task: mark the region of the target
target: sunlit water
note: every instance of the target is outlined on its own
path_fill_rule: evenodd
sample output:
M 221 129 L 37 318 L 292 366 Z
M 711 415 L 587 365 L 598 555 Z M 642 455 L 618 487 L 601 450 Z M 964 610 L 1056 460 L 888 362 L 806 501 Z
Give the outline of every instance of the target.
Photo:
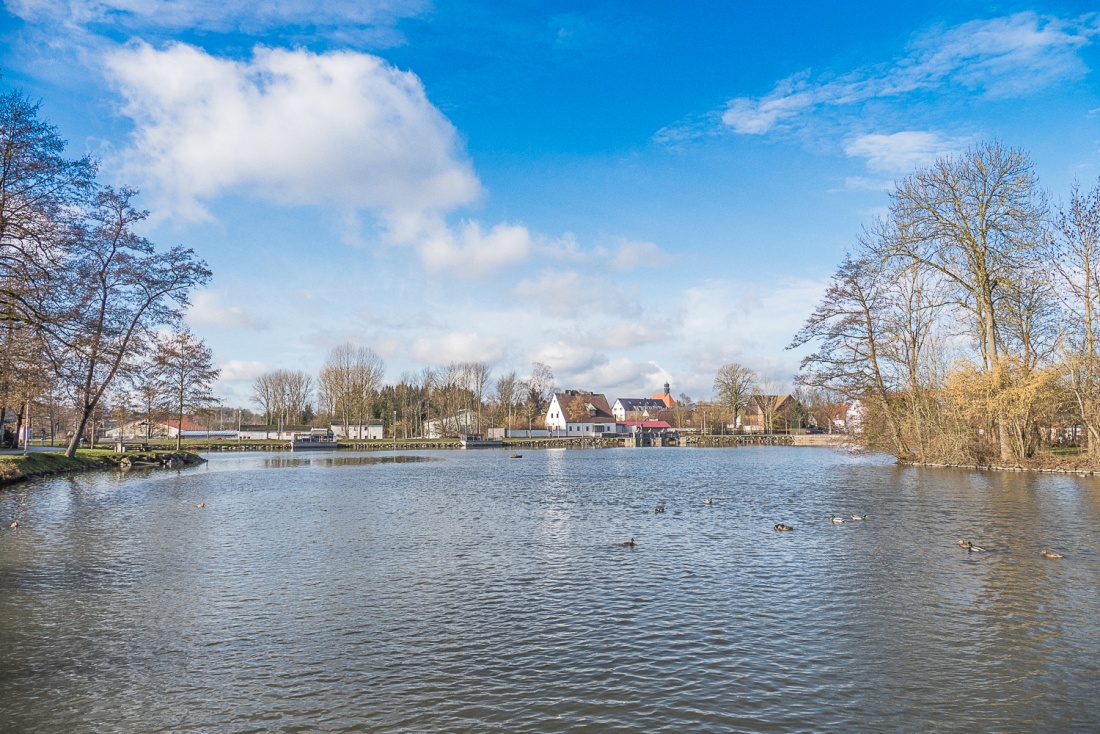
M 94 474 L 31 483 L 0 492 L 0 731 L 249 731 L 694 732 L 761 731 L 1098 731 L 1100 721 L 1100 481 L 1067 477 L 898 468 L 890 460 L 827 450 L 771 447 L 748 449 L 660 449 L 508 452 L 424 452 L 432 461 L 390 463 L 344 455 L 213 455 L 203 468 L 126 475 Z M 832 524 L 829 514 L 869 514 L 869 521 Z M 961 537 L 986 547 L 987 553 L 967 553 L 955 544 Z M 1043 546 L 1064 552 L 1062 561 L 1040 556 Z M 795 532 L 775 533 L 777 521 L 795 525 Z

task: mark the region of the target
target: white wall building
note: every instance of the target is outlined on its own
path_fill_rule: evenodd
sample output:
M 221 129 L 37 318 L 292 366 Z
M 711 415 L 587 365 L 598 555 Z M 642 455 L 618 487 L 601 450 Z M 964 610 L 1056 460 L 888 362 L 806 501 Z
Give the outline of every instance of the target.
M 572 390 L 554 394 L 545 418 L 546 428 L 558 436 L 572 437 L 593 436 L 620 432 L 617 423 L 604 395 Z
M 330 425 L 331 434 L 338 439 L 363 440 L 372 440 L 383 439 L 385 436 L 384 425 L 380 422 L 373 422 L 366 424 L 351 424 L 345 425 L 341 423 L 334 423 Z

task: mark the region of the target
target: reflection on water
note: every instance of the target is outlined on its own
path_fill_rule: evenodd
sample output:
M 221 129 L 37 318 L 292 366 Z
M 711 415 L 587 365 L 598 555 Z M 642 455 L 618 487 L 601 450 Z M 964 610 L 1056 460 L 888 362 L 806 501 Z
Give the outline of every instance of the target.
M 311 466 L 325 467 L 330 466 L 348 467 L 353 466 L 364 466 L 376 464 L 393 464 L 435 461 L 436 459 L 426 456 L 402 454 L 378 455 L 343 455 L 321 454 L 294 455 L 278 454 L 273 456 L 265 455 L 260 464 L 265 468 L 277 468 Z
M 1100 729 L 1095 690 L 1100 677 L 1100 482 L 1081 478 L 900 468 L 887 460 L 822 450 L 777 448 L 526 452 L 521 462 L 502 452 L 444 452 L 399 456 L 214 455 L 206 467 L 141 476 L 89 475 L 24 485 L 0 494 L 0 521 L 21 523 L 0 537 L 0 730 L 23 731 L 819 731 L 1094 731 Z M 826 515 L 866 514 L 868 521 L 833 524 Z M 968 553 L 955 543 L 960 538 L 985 546 L 987 553 Z M 1060 561 L 1041 557 L 1043 546 L 1066 554 Z M 775 533 L 777 521 L 796 526 L 793 532 Z

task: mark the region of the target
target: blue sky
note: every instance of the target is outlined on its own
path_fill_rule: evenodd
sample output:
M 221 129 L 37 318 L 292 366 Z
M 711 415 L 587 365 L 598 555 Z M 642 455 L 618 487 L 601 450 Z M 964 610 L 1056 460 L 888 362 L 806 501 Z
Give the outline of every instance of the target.
M 138 186 L 151 216 L 146 233 L 158 243 L 191 245 L 216 273 L 211 288 L 197 294 L 187 320 L 211 346 L 224 375 L 218 390 L 231 405 L 247 403 L 253 378 L 269 368 L 317 370 L 329 348 L 346 340 L 375 348 L 386 360 L 388 378 L 451 361 L 480 359 L 524 375 L 535 359 L 552 365 L 559 386 L 603 390 L 611 398 L 655 392 L 664 381 L 696 398 L 709 396 L 715 370 L 733 360 L 788 381 L 801 355 L 784 349 L 863 223 L 884 210 L 891 181 L 936 157 L 993 137 L 1028 150 L 1055 202 L 1076 179 L 1089 186 L 1100 174 L 1100 15 L 1089 3 L 833 3 L 576 3 L 293 0 L 254 7 L 244 0 L 5 0 L 0 16 L 0 86 L 23 88 L 70 142 L 70 152 L 100 157 L 104 181 Z

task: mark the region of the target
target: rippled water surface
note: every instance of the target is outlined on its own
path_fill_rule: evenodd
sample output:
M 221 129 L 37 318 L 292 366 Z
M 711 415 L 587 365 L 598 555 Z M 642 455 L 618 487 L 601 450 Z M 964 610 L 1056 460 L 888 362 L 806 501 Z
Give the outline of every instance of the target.
M 1098 731 L 1100 717 L 1100 481 L 1065 477 L 900 468 L 887 459 L 814 448 L 529 451 L 516 460 L 503 451 L 422 453 L 434 461 L 378 462 L 356 456 L 214 455 L 203 468 L 127 475 L 96 474 L 31 483 L 0 492 L 0 731 L 250 731 L 693 732 L 764 731 Z M 869 520 L 833 525 L 829 514 L 869 514 Z M 969 554 L 955 544 L 962 537 L 989 549 Z M 1062 561 L 1042 557 L 1044 546 L 1064 552 Z M 774 532 L 777 521 L 795 525 L 794 532 Z

